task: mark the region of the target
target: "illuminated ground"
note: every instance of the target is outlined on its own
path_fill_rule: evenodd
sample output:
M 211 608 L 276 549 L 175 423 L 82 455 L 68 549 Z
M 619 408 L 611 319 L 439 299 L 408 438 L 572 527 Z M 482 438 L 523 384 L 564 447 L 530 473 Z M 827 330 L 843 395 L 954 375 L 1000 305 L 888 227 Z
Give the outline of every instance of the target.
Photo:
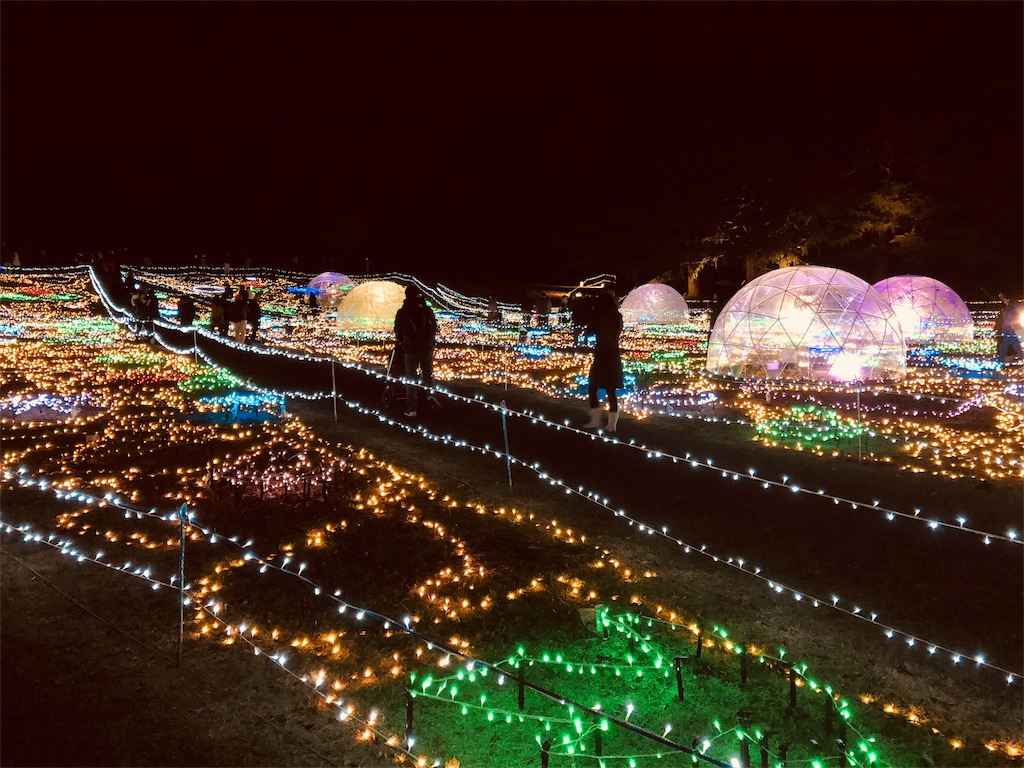
M 115 492 L 130 506 L 167 513 L 185 501 L 206 530 L 193 530 L 188 573 L 201 607 L 190 619 L 188 647 L 259 648 L 308 683 L 321 708 L 358 726 L 345 732 L 394 744 L 397 754 L 471 765 L 537 761 L 545 734 L 553 735 L 552 764 L 593 765 L 598 718 L 577 716 L 530 693 L 531 715 L 520 724 L 511 664 L 505 662 L 507 688 L 482 679 L 427 683 L 459 668 L 458 651 L 494 663 L 523 651 L 531 684 L 549 688 L 689 747 L 694 736 L 708 739 L 707 755 L 725 761 L 742 755 L 738 732 L 774 731 L 766 743 L 774 762 L 789 738 L 789 760 L 835 759 L 836 748 L 822 746 L 822 695 L 807 691 L 809 681 L 832 685 L 850 713 L 852 760 L 865 765 L 869 752 L 891 764 L 926 751 L 937 764 L 1004 764 L 1019 730 L 1020 596 L 1020 549 L 1005 533 L 1019 524 L 1019 484 L 1003 479 L 981 451 L 956 466 L 972 483 L 772 449 L 753 443 L 754 427 L 736 423 L 742 399 L 732 384 L 733 402 L 680 407 L 692 420 L 650 415 L 622 436 L 659 449 L 637 450 L 510 416 L 510 453 L 563 484 L 540 483 L 525 465 L 514 466 L 515 497 L 508 497 L 505 461 L 461 444 L 498 446 L 501 416 L 469 402 L 447 401 L 425 426 L 449 442 L 418 436 L 344 406 L 335 425 L 330 401 L 305 404 L 291 397 L 285 419 L 277 398 L 215 399 L 237 383 L 183 357 L 128 340 L 110 321 L 94 321 L 84 282 L 52 299 L 21 304 L 4 354 L 4 465 L 99 494 Z M 71 500 L 39 502 L 39 490 L 6 488 L 4 521 L 72 537 L 75 548 L 118 566 L 128 559 L 160 579 L 175 571 L 177 526 Z M 582 411 L 576 402 L 468 379 L 454 391 L 495 399 L 559 425 Z M 607 642 L 593 630 L 598 603 L 671 622 L 642 630 L 650 642 L 611 629 Z M 648 762 L 656 744 L 612 724 L 603 741 L 605 763 Z M 1005 466 L 1020 467 L 1009 427 L 978 405 L 955 417 L 1002 447 Z M 807 662 L 795 717 L 788 715 L 788 687 L 775 660 L 785 644 L 788 658 Z M 689 706 L 678 707 L 673 656 L 691 655 L 701 627 L 708 646 L 701 662 L 682 667 Z M 403 689 L 413 674 L 420 697 L 412 748 L 405 742 Z M 904 457 L 903 448 L 862 433 L 864 454 Z M 774 393 L 771 407 L 792 419 L 775 430 L 804 429 L 784 399 L 808 393 Z M 875 417 L 914 405 L 888 393 L 871 397 Z M 915 503 L 924 518 L 992 533 L 988 546 L 977 535 L 913 520 Z M 997 398 L 1014 426 L 1013 394 L 996 382 L 983 396 Z M 741 689 L 735 642 L 750 649 L 750 683 Z M 554 352 L 566 363 L 554 380 L 564 383 L 586 355 Z M 828 603 L 834 590 L 847 612 L 807 606 L 813 595 Z M 857 454 L 849 433 L 838 436 L 834 451 Z M 958 382 L 948 381 L 932 404 L 939 412 Z M 792 490 L 797 480 L 845 502 Z M 266 362 L 235 371 L 255 382 Z M 885 640 L 880 623 L 898 628 L 894 640 Z M 819 426 L 851 423 L 812 415 Z M 405 619 L 420 639 L 395 630 Z M 365 607 L 389 617 L 355 616 Z M 898 725 L 927 719 L 926 729 Z M 720 561 L 696 555 L 702 545 Z M 870 610 L 879 622 L 859 621 Z

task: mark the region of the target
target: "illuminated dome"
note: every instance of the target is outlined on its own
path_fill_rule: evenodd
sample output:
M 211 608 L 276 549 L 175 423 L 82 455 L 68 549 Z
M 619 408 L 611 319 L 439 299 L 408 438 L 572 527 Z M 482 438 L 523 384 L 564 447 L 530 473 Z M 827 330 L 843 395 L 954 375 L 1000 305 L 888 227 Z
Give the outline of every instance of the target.
M 332 307 L 337 307 L 347 292 L 354 287 L 353 281 L 348 277 L 342 274 L 331 272 L 324 272 L 312 279 L 308 285 L 309 289 L 316 291 L 318 301 L 321 306 Z
M 620 309 L 625 324 L 681 324 L 687 322 L 689 315 L 688 307 L 684 297 L 677 291 L 668 285 L 656 283 L 648 283 L 632 290 L 624 299 Z
M 393 330 L 393 323 L 396 312 L 405 300 L 405 287 L 392 281 L 369 281 L 360 284 L 348 292 L 338 308 L 337 319 L 339 330 Z
M 755 378 L 827 381 L 898 379 L 905 375 L 905 343 L 893 309 L 875 289 L 858 277 L 839 269 L 810 266 L 782 268 L 761 276 L 744 286 L 728 301 L 716 321 L 709 340 L 707 370 L 713 373 Z
M 889 277 L 873 285 L 891 305 L 899 321 L 907 344 L 925 344 L 933 342 L 955 342 L 968 341 L 973 338 L 973 321 L 967 305 L 951 288 L 939 281 L 928 277 L 912 275 Z

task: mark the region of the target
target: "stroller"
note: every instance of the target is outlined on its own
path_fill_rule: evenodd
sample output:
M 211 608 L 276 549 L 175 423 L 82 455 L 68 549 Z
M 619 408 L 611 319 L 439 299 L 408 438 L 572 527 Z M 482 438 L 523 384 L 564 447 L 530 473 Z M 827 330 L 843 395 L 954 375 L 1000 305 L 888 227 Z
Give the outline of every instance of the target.
M 406 386 L 402 381 L 388 380 L 382 393 L 382 397 L 385 407 L 390 408 L 408 410 L 408 399 Z M 391 353 L 386 374 L 393 379 L 400 379 L 406 375 L 405 360 L 403 352 L 396 346 Z M 421 408 L 426 410 L 437 411 L 442 407 L 434 395 L 420 391 L 418 394 Z M 424 401 L 424 394 L 428 394 Z
M 389 379 L 386 383 L 381 396 L 386 408 L 404 408 L 407 398 L 406 388 L 403 382 Z M 404 354 L 396 346 L 392 351 L 388 362 L 387 375 L 393 379 L 401 379 L 405 374 Z

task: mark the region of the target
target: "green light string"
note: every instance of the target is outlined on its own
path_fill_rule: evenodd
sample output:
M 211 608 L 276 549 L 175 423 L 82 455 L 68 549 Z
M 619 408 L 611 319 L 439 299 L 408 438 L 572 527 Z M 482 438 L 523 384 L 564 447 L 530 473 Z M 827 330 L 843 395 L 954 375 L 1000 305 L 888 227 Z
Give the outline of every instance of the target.
M 487 694 L 481 693 L 478 701 L 458 697 L 461 683 L 471 684 L 488 675 L 460 669 L 451 675 L 437 680 L 428 675 L 419 683 L 420 690 L 410 690 L 411 694 L 458 707 L 464 716 L 473 711 L 485 712 L 487 723 L 521 724 L 529 720 L 544 724 L 545 734 L 550 734 L 552 724 L 573 725 L 576 733 L 561 734 L 546 747 L 549 754 L 562 754 L 574 757 L 592 757 L 602 764 L 621 759 L 627 762 L 643 757 L 639 754 L 598 756 L 589 753 L 585 738 L 599 727 L 607 731 L 607 721 L 586 727 L 571 705 L 567 708 L 571 719 L 528 714 L 488 704 Z M 655 665 L 643 667 L 663 672 L 663 677 L 669 677 L 668 669 L 662 663 L 663 656 L 652 646 L 651 636 L 642 632 L 644 626 L 653 627 L 654 619 L 627 612 L 615 615 L 605 606 L 599 606 L 594 615 L 599 631 L 613 628 L 625 638 L 639 643 L 638 654 L 656 659 Z M 529 656 L 521 645 L 515 653 L 501 663 L 513 665 L 518 670 L 522 664 L 544 664 L 554 670 L 576 675 L 588 672 L 595 675 L 597 668 L 635 670 L 639 666 L 628 652 L 623 665 L 570 660 L 560 653 Z M 855 751 L 846 750 L 845 759 L 849 765 L 871 765 L 877 762 L 877 755 L 872 746 L 874 741 L 851 727 L 857 738 L 860 755 Z M 795 671 L 815 693 L 827 691 L 845 726 L 849 727 L 851 712 L 847 701 L 835 697 L 830 688 L 823 688 L 806 676 L 807 668 L 806 664 L 793 667 Z M 705 753 L 715 743 L 734 733 L 762 747 L 763 736 L 758 730 L 753 737 L 739 725 L 723 731 L 721 723 L 716 719 L 713 724 L 717 734 L 712 738 L 703 740 L 701 754 Z M 760 654 L 759 660 L 773 668 L 781 662 L 786 650 L 780 649 L 780 659 Z M 728 638 L 728 632 L 715 625 L 711 634 L 721 639 Z M 513 675 L 499 675 L 497 683 L 503 687 L 510 679 L 515 682 Z M 829 758 L 816 758 L 805 761 L 809 764 L 824 765 Z M 668 624 L 673 628 L 682 627 L 680 623 L 658 620 L 658 624 Z M 765 746 L 765 752 L 778 761 L 781 757 Z M 743 646 L 733 646 L 733 653 L 743 653 Z M 410 682 L 415 682 L 417 676 L 413 672 Z M 538 745 L 542 743 L 541 737 L 535 735 Z

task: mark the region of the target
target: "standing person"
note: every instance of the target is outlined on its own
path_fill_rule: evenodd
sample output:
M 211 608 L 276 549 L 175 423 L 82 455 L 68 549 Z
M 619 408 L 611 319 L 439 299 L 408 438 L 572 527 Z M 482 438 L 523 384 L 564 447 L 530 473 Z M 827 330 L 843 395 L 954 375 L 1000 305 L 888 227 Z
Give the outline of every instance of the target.
M 250 343 L 258 343 L 260 326 L 261 310 L 260 304 L 254 294 L 248 299 L 247 310 L 247 320 L 249 327 L 249 339 Z
M 155 321 L 159 314 L 159 305 L 153 289 L 149 289 L 142 294 L 140 306 L 146 329 L 150 337 L 151 342 L 155 341 Z
M 179 326 L 186 327 L 193 325 L 195 317 L 195 304 L 191 297 L 186 294 L 182 294 L 178 300 L 178 316 Z
M 225 283 L 223 292 L 220 300 L 223 310 L 219 318 L 218 332 L 223 336 L 228 336 L 230 327 L 229 310 L 233 297 L 233 289 L 229 283 Z
M 248 307 L 248 300 L 246 292 L 244 288 L 240 288 L 233 301 L 228 304 L 227 311 L 227 317 L 231 330 L 231 336 L 233 340 L 239 343 L 244 343 L 246 336 L 246 322 Z
M 223 334 L 223 330 L 225 323 L 225 303 L 222 296 L 218 295 L 211 298 L 211 306 L 209 324 L 212 332 Z
M 1020 329 L 1019 324 L 1023 321 L 1024 305 L 1020 302 L 1012 302 L 1005 293 L 998 293 L 1001 304 L 996 320 L 995 327 L 998 337 L 997 357 L 1005 366 L 1013 356 L 1019 358 L 1024 357 L 1019 336 Z
M 612 293 L 602 292 L 594 300 L 592 315 L 589 321 L 588 332 L 596 336 L 594 356 L 588 380 L 589 420 L 583 425 L 583 429 L 595 429 L 602 426 L 602 411 L 598 399 L 598 389 L 606 390 L 609 407 L 607 430 L 610 434 L 617 430 L 618 413 L 616 391 L 623 386 L 623 371 L 619 350 L 619 338 L 624 324 Z
M 538 327 L 543 328 L 548 328 L 549 324 L 552 307 L 551 297 L 547 293 L 542 293 L 539 298 L 536 306 L 538 317 Z
M 406 378 L 410 382 L 420 373 L 418 377 L 424 386 L 430 386 L 432 382 L 432 362 L 437 326 L 433 312 L 426 304 L 425 298 L 415 285 L 411 285 L 406 288 L 406 299 L 396 314 L 394 325 L 397 347 L 404 356 Z M 417 388 L 411 383 L 406 383 L 407 402 L 405 415 L 411 417 L 417 416 L 416 403 Z

